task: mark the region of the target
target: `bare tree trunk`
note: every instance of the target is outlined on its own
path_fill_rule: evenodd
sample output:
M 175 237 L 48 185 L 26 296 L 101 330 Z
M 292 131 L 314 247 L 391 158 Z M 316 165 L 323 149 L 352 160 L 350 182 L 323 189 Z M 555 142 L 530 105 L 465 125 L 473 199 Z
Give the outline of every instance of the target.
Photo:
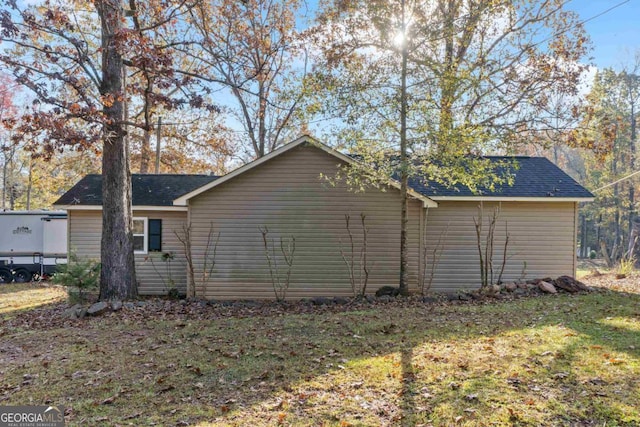
M 633 254 L 637 238 L 634 234 L 635 212 L 635 188 L 632 180 L 629 184 L 629 204 L 628 219 L 629 223 L 628 228 L 629 238 L 627 256 L 630 258 Z M 632 98 L 631 101 L 630 124 L 631 131 L 630 140 L 630 167 L 633 172 L 635 170 L 636 150 L 636 129 L 635 106 Z
M 619 241 L 621 233 L 620 204 L 620 199 L 619 195 L 620 191 L 618 182 L 613 187 L 615 208 L 614 217 L 615 229 L 615 233 L 612 245 L 611 257 L 615 258 L 610 261 L 615 262 L 616 260 L 614 254 L 616 253 L 618 246 L 622 245 L 622 242 Z M 618 170 L 617 171 L 618 155 L 615 146 L 614 147 L 612 165 L 612 174 L 614 177 L 617 176 Z M 616 147 L 618 144 L 617 137 L 616 139 Z M 616 135 L 618 130 L 616 125 Z
M 265 149 L 266 145 L 266 106 L 267 108 L 265 89 L 262 80 L 259 84 L 259 104 L 258 127 L 258 135 L 259 149 L 258 156 L 263 157 L 266 153 Z
M 140 170 L 140 174 L 147 174 L 149 171 L 149 167 L 151 160 L 151 148 L 150 144 L 151 134 L 151 129 L 145 129 L 143 135 L 142 143 L 141 147 Z
M 3 185 L 2 206 L 2 210 L 6 210 L 7 190 L 7 176 L 8 162 L 8 158 L 5 151 L 4 157 L 3 170 Z
M 399 291 L 401 295 L 409 295 L 408 274 L 409 261 L 407 228 L 408 222 L 408 182 L 407 127 L 407 60 L 408 54 L 407 49 L 406 30 L 405 1 L 403 0 L 401 4 L 403 38 L 401 52 L 401 73 L 400 114 L 400 163 L 401 193 L 401 224 L 400 247 L 400 266 Z
M 33 161 L 30 157 L 29 162 L 28 177 L 28 181 L 26 199 L 26 209 L 27 211 L 31 210 L 31 199 L 33 180 Z
M 101 96 L 112 97 L 113 103 L 105 103 L 103 111 L 109 121 L 104 125 L 102 167 L 102 190 L 103 220 L 102 224 L 100 296 L 100 300 L 131 299 L 137 297 L 137 285 L 133 249 L 131 201 L 131 188 L 128 147 L 125 139 L 123 94 L 123 63 L 121 55 L 118 51 L 116 37 L 123 25 L 123 9 L 120 0 L 97 0 L 94 4 L 101 19 L 102 41 L 102 80 L 100 90 Z

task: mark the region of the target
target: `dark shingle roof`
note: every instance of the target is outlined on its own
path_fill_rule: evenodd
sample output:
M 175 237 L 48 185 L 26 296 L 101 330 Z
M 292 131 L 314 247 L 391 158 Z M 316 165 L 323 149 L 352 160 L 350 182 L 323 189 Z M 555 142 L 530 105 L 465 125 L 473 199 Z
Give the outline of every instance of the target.
M 435 182 L 428 182 L 416 177 L 410 178 L 409 187 L 426 197 L 464 197 L 483 196 L 488 197 L 585 198 L 592 198 L 592 194 L 546 158 L 540 157 L 512 157 L 492 156 L 487 158 L 493 162 L 501 162 L 505 160 L 513 160 L 518 163 L 518 168 L 514 171 L 515 179 L 513 185 L 496 186 L 495 190 L 480 189 L 479 193 L 474 194 L 469 188 L 460 185 L 452 187 L 448 187 Z M 133 206 L 171 206 L 175 199 L 215 180 L 218 176 L 202 175 L 147 175 L 133 174 L 132 179 Z M 102 205 L 101 175 L 87 175 L 55 202 L 55 205 Z
M 423 195 L 430 197 L 446 196 L 451 197 L 487 196 L 492 197 L 547 197 L 570 198 L 589 198 L 594 197 L 591 193 L 549 160 L 543 157 L 518 157 L 488 156 L 489 161 L 496 162 L 513 160 L 518 163 L 518 168 L 513 171 L 515 177 L 513 185 L 497 185 L 494 191 L 481 188 L 479 193 L 474 194 L 469 188 L 460 185 L 452 187 L 448 187 L 434 182 L 426 182 L 418 178 L 410 179 L 409 186 Z M 500 174 L 500 167 L 496 171 Z
M 172 175 L 132 174 L 132 205 L 137 206 L 169 206 L 173 205 L 173 200 L 202 186 L 218 178 L 217 176 L 207 175 Z M 82 179 L 53 204 L 57 205 L 102 205 L 102 175 L 92 174 L 86 176 Z

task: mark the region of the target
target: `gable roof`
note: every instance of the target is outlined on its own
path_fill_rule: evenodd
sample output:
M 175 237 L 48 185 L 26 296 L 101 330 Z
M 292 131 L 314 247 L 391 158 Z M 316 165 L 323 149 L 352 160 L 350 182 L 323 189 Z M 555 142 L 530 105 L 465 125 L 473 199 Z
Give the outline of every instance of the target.
M 132 174 L 132 204 L 137 207 L 144 206 L 173 206 L 173 201 L 180 196 L 197 188 L 201 187 L 218 178 L 212 175 L 202 175 Z M 92 174 L 84 177 L 54 203 L 56 207 L 67 209 L 77 206 L 102 206 L 102 175 Z
M 409 182 L 409 195 L 423 202 L 424 207 L 437 207 L 437 201 L 455 200 L 460 201 L 500 200 L 511 201 L 588 201 L 594 198 L 592 194 L 545 157 L 529 157 L 489 156 L 485 157 L 496 164 L 505 160 L 511 160 L 518 163 L 518 168 L 512 172 L 515 178 L 513 185 L 497 185 L 493 191 L 481 188 L 478 194 L 472 193 L 470 189 L 461 185 L 449 187 L 413 176 Z M 132 174 L 132 205 L 138 209 L 154 208 L 186 210 L 188 200 L 302 144 L 309 144 L 349 164 L 355 164 L 357 160 L 341 153 L 309 136 L 304 136 L 276 150 L 221 177 L 210 175 L 168 175 Z M 94 174 L 86 176 L 56 201 L 53 206 L 60 209 L 100 209 L 102 204 L 102 176 Z M 400 187 L 398 180 L 390 180 L 389 185 L 396 188 Z
M 530 200 L 536 200 L 543 199 L 551 201 L 573 200 L 582 199 L 588 200 L 593 199 L 594 195 L 545 157 L 511 156 L 487 156 L 486 159 L 496 164 L 506 161 L 512 161 L 517 163 L 517 168 L 511 171 L 515 177 L 512 185 L 504 184 L 495 186 L 493 191 L 482 187 L 475 195 L 468 187 L 461 185 L 450 187 L 434 182 L 428 182 L 418 177 L 410 178 L 409 185 L 417 191 L 430 197 L 435 200 L 459 200 L 504 199 L 513 200 L 517 199 Z M 503 167 L 497 167 L 495 171 L 499 174 L 509 172 Z
M 354 164 L 358 162 L 353 158 L 343 154 L 336 150 L 320 142 L 314 138 L 308 135 L 303 135 L 297 139 L 281 147 L 262 157 L 244 165 L 225 175 L 214 181 L 181 196 L 174 201 L 174 205 L 182 206 L 187 204 L 188 200 L 208 190 L 224 183 L 247 171 L 256 167 L 294 148 L 304 144 L 309 144 L 343 161 L 348 164 Z M 410 196 L 423 202 L 424 207 L 437 207 L 437 203 L 426 195 L 409 188 L 408 192 Z M 390 179 L 389 185 L 400 190 L 400 184 L 397 180 Z

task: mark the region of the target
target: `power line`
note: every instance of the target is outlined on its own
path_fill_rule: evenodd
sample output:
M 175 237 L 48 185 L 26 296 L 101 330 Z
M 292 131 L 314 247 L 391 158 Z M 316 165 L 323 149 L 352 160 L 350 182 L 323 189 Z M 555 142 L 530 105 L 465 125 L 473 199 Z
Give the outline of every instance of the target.
M 583 20 L 579 22 L 580 26 L 584 24 L 598 18 L 623 5 L 629 2 L 631 0 L 624 0 L 609 8 L 595 15 Z M 554 34 L 531 46 L 533 47 L 537 46 L 546 42 L 561 35 L 562 35 L 575 28 L 576 27 L 570 27 L 558 32 Z
M 613 182 L 603 186 L 597 189 L 593 190 L 593 192 L 597 192 L 604 189 L 619 183 L 628 179 L 636 175 L 640 174 L 640 171 L 636 171 L 632 173 L 617 180 Z

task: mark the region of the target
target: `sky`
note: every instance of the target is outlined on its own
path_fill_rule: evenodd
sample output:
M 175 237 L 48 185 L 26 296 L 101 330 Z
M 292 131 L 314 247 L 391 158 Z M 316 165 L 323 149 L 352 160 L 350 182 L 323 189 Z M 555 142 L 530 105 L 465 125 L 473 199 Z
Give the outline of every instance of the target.
M 591 38 L 594 48 L 591 54 L 593 65 L 599 68 L 612 67 L 619 70 L 625 62 L 629 62 L 633 59 L 634 53 L 640 51 L 640 0 L 628 0 L 627 2 L 585 23 L 585 27 Z M 591 18 L 623 2 L 625 0 L 574 0 L 567 4 L 567 8 L 576 11 L 584 21 Z

